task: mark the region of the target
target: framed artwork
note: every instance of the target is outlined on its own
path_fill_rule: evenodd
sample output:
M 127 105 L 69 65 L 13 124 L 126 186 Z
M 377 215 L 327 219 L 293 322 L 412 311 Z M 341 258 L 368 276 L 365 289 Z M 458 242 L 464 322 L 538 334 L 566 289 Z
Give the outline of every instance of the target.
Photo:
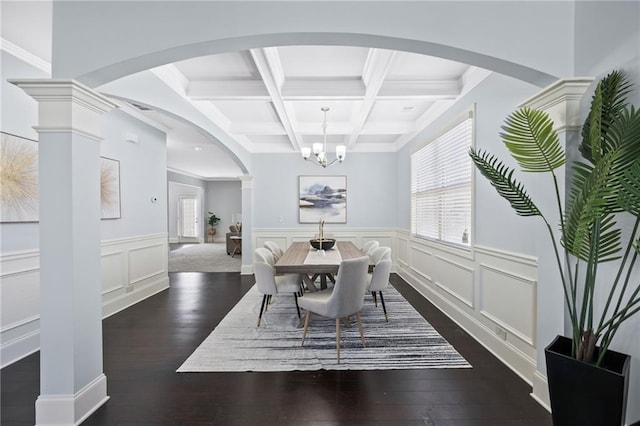
M 101 157 L 101 170 L 100 183 L 101 205 L 101 219 L 118 219 L 121 217 L 120 198 L 120 174 L 119 161 L 117 160 Z
M 298 204 L 299 218 L 299 223 L 318 223 L 322 218 L 327 223 L 346 223 L 346 205 L 347 201 L 346 176 L 313 176 L 301 175 L 299 178 L 299 200 Z
M 0 131 L 0 222 L 8 223 L 15 222 L 37 222 L 39 218 L 38 165 L 38 145 L 37 141 L 6 133 Z

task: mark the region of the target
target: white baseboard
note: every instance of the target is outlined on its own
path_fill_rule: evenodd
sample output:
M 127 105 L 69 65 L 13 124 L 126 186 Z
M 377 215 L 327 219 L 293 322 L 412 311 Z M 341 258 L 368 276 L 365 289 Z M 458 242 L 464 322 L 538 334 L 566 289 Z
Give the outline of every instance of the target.
M 536 367 L 535 360 L 531 359 L 511 345 L 505 341 L 496 336 L 495 332 L 489 329 L 474 317 L 461 309 L 449 299 L 436 291 L 431 287 L 421 282 L 422 279 L 413 274 L 406 268 L 400 267 L 398 273 L 403 278 L 428 300 L 432 303 L 441 311 L 467 332 L 477 341 L 517 374 L 528 384 L 532 384 L 531 378 Z
M 531 397 L 535 400 L 548 411 L 551 412 L 550 401 L 548 387 L 547 377 L 538 371 L 536 370 L 533 376 L 533 385 L 532 390 Z
M 109 301 L 103 305 L 103 319 L 113 315 L 135 304 L 169 288 L 169 279 L 166 275 L 160 277 L 150 284 L 143 287 L 136 287 L 132 292 L 124 294 L 117 298 Z
M 37 399 L 35 404 L 36 418 L 36 426 L 57 425 L 79 425 L 109 399 L 107 395 L 107 380 L 105 374 L 100 374 L 99 376 L 74 395 L 40 395 Z
M 40 334 L 38 329 L 8 342 L 4 342 L 0 348 L 0 368 L 3 368 L 16 362 L 40 350 Z

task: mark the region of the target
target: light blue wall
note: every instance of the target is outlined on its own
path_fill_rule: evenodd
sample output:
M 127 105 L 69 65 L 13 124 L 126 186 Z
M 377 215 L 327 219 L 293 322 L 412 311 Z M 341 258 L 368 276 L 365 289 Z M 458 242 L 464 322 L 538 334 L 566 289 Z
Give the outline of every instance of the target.
M 103 124 L 104 139 L 101 143 L 101 156 L 119 160 L 120 167 L 121 219 L 101 220 L 101 240 L 108 240 L 133 236 L 158 234 L 166 232 L 167 215 L 166 206 L 167 202 L 166 165 L 166 134 L 118 110 L 113 110 L 106 115 Z M 125 132 L 137 135 L 139 140 L 136 144 L 124 140 Z M 152 197 L 157 197 L 157 202 L 152 202 Z
M 476 113 L 475 128 L 475 148 L 492 152 L 507 163 L 511 163 L 510 158 L 499 137 L 500 128 L 506 116 L 514 110 L 518 104 L 539 90 L 534 86 L 494 73 L 463 98 L 398 152 L 397 160 L 398 180 L 398 195 L 397 199 L 399 228 L 410 230 L 410 155 L 427 141 L 437 135 L 457 117 L 475 104 Z M 535 247 L 532 226 L 515 214 L 509 204 L 500 197 L 481 175 L 477 174 L 475 181 L 475 213 L 474 242 L 479 245 L 531 255 L 535 255 Z M 523 181 L 527 182 L 527 176 L 521 176 Z
M 242 206 L 241 181 L 211 181 L 206 183 L 206 212 L 212 212 L 221 219 L 217 228 L 217 234 L 216 241 L 223 241 L 224 236 L 229 230 L 229 226 L 233 224 L 232 219 L 234 214 L 242 213 Z
M 359 153 L 347 152 L 345 162 L 325 169 L 303 160 L 299 154 L 254 154 L 252 158 L 253 172 L 254 216 L 253 227 L 258 228 L 287 228 L 304 226 L 311 228 L 316 225 L 300 225 L 298 221 L 298 175 L 345 175 L 347 179 L 347 224 L 329 224 L 326 229 L 351 228 L 395 228 L 397 224 L 396 192 L 398 187 L 397 182 L 397 166 L 395 153 Z
M 34 140 L 38 140 L 38 135 L 32 127 L 37 125 L 38 113 L 37 102 L 18 87 L 8 82 L 7 79 L 30 78 L 43 78 L 47 77 L 46 73 L 26 64 L 13 56 L 4 52 L 0 51 L 0 130 L 4 132 L 28 138 Z M 39 229 L 37 223 L 5 223 L 0 225 L 0 252 L 37 249 L 39 242 Z
M 610 3 L 612 2 L 578 2 L 576 6 L 576 55 L 575 60 L 576 74 L 595 77 L 599 79 L 614 69 L 622 69 L 634 85 L 634 90 L 629 96 L 629 101 L 640 109 L 640 2 Z M 627 425 L 640 420 L 640 405 L 632 401 L 640 401 L 640 314 L 637 314 L 620 328 L 610 348 L 631 355 L 631 373 L 627 409 Z M 615 263 L 601 264 L 598 270 L 599 279 L 596 285 L 595 307 L 604 306 L 612 280 L 618 270 Z M 616 219 L 626 234 L 633 228 L 633 219 L 628 215 L 621 214 Z M 581 118 L 585 120 L 593 91 L 593 85 L 581 102 Z M 640 266 L 632 274 L 631 282 L 636 287 L 640 281 Z

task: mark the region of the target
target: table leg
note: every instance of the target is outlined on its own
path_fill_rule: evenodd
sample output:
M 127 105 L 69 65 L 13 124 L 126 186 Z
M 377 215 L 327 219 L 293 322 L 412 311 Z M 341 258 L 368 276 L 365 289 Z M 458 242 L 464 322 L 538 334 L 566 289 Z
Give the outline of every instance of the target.
M 303 280 L 307 287 L 308 291 L 313 292 L 318 291 L 318 290 L 314 283 L 309 277 L 307 274 L 300 274 Z

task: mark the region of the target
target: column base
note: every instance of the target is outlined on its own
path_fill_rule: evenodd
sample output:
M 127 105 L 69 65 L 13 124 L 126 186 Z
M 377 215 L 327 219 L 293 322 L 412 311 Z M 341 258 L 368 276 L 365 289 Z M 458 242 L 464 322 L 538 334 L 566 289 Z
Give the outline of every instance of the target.
M 107 380 L 105 375 L 103 373 L 74 395 L 40 395 L 37 399 L 35 404 L 36 416 L 36 426 L 53 425 L 78 425 L 81 423 L 108 400 L 107 389 Z

